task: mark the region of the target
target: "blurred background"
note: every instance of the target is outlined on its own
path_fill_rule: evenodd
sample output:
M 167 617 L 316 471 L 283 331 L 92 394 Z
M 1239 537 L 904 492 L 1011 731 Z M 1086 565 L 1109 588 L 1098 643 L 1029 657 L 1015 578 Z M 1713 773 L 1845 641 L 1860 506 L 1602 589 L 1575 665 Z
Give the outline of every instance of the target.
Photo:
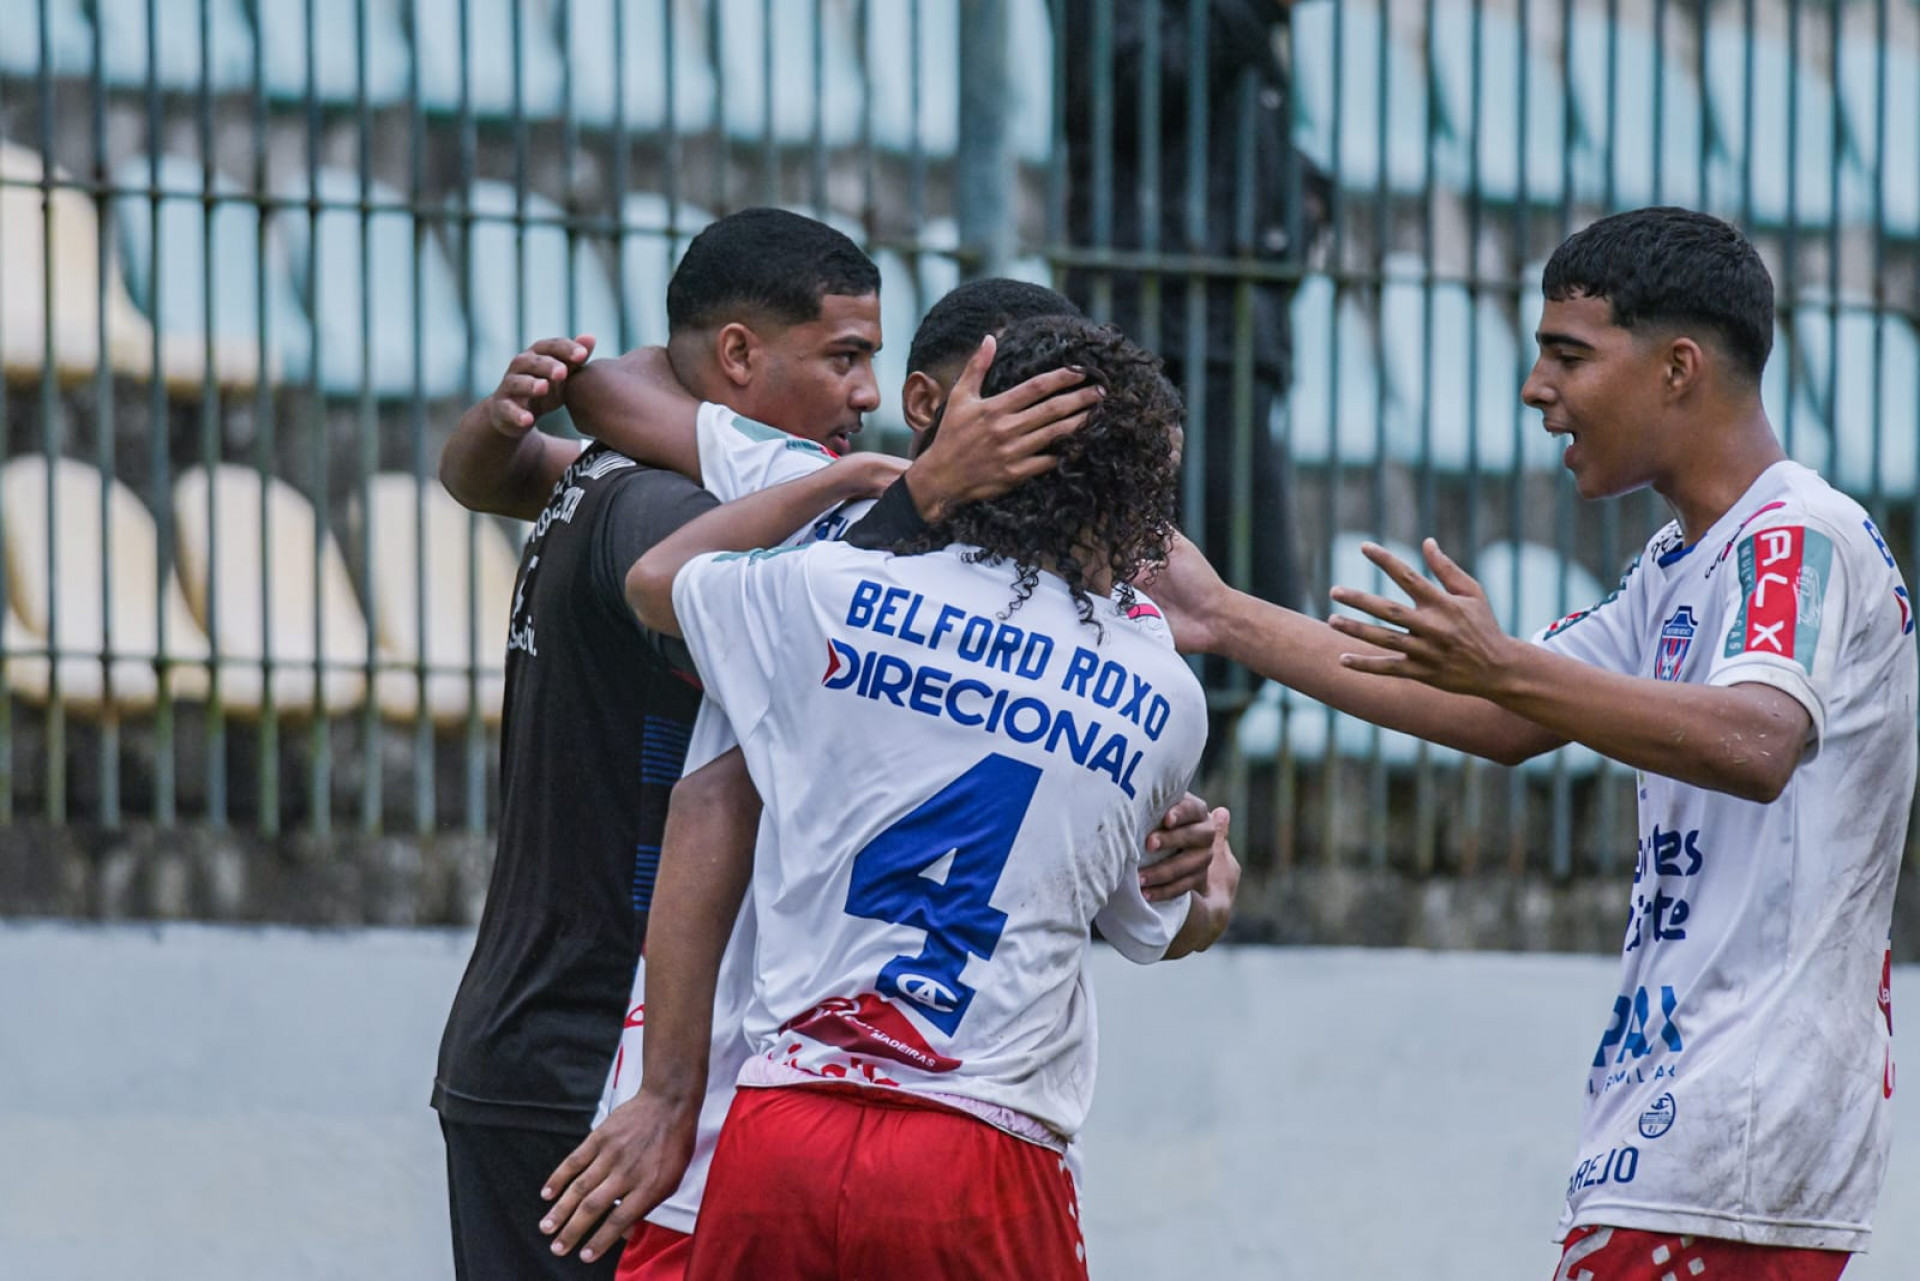
M 1653 494 L 1583 505 L 1517 388 L 1532 360 L 1540 265 L 1563 236 L 1610 210 L 1676 202 L 1727 216 L 1754 238 L 1775 277 L 1779 310 L 1763 398 L 1788 451 L 1864 502 L 1911 578 L 1920 524 L 1920 5 L 1913 0 L 319 0 L 0 0 L 0 439 L 0 916 L 68 921 L 448 927 L 450 933 L 357 934 L 313 964 L 419 946 L 452 954 L 399 1005 L 436 1027 L 487 882 L 506 615 L 523 528 L 459 510 L 433 476 L 441 442 L 528 340 L 590 331 L 604 354 L 665 339 L 664 286 L 684 243 L 716 214 L 773 203 L 825 218 L 869 248 L 883 275 L 882 401 L 861 446 L 901 450 L 898 392 L 913 326 L 959 280 L 1003 273 L 1054 285 L 1164 354 L 1190 405 L 1184 519 L 1231 581 L 1323 613 L 1330 583 L 1371 584 L 1362 537 L 1405 548 L 1431 532 L 1481 578 L 1507 626 L 1527 632 L 1600 598 L 1667 513 Z M 1384 733 L 1209 663 L 1214 725 L 1203 790 L 1233 808 L 1246 875 L 1238 942 L 1613 953 L 1637 835 L 1630 773 L 1575 747 L 1513 771 Z M 73 987 L 86 964 L 158 968 L 130 937 L 200 974 L 186 935 L 15 926 L 0 928 L 0 986 L 17 1002 L 0 1048 L 69 1003 L 122 1002 Z M 248 1024 L 249 995 L 167 1024 L 188 1062 Z M 1555 1172 L 1572 1144 L 1573 1071 L 1539 1149 Z M 1909 884 L 1896 907 L 1895 959 L 1920 959 L 1920 901 Z M 248 953 L 231 935 L 239 975 L 270 973 L 291 942 Z M 84 1039 L 31 1058 L 40 1074 L 94 1054 Z M 1227 967 L 1320 963 L 1248 947 Z M 393 1089 L 422 1105 L 430 1069 L 422 1058 Z M 1446 1107 L 1490 1107 L 1469 1076 Z

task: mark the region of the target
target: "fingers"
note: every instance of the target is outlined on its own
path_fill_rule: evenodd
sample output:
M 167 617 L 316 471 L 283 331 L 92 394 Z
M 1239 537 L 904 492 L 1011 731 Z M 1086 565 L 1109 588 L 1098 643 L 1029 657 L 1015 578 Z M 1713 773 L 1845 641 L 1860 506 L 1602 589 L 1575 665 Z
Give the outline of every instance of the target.
M 560 1190 L 568 1186 L 591 1165 L 600 1145 L 600 1134 L 596 1131 L 588 1135 L 549 1176 L 542 1188 L 540 1195 L 543 1200 L 553 1200 Z
M 589 334 L 576 339 L 553 338 L 535 341 L 517 358 L 515 363 L 530 356 L 546 358 L 561 365 L 560 375 L 564 376 L 566 366 L 577 366 L 585 362 L 590 356 L 594 341 Z
M 1409 654 L 1415 639 L 1408 633 L 1394 628 L 1377 625 L 1350 616 L 1336 615 L 1328 620 L 1330 628 L 1346 636 L 1394 654 Z
M 1076 367 L 1068 366 L 1036 375 L 993 398 L 996 407 L 1010 413 L 1016 413 L 1040 405 L 1054 397 L 1087 381 L 1085 371 Z M 1096 400 L 1103 390 L 1090 384 L 1080 390 L 1083 394 L 1090 391 Z
M 641 1200 L 629 1195 L 609 1214 L 581 1251 L 580 1260 L 589 1263 L 615 1249 L 631 1228 L 642 1216 Z
M 1330 590 L 1330 598 L 1338 605 L 1370 615 L 1374 618 L 1403 627 L 1410 626 L 1417 615 L 1414 608 L 1399 600 L 1338 585 Z M 1341 618 L 1336 616 L 1331 621 L 1337 628 Z
M 1214 857 L 1211 824 L 1207 826 L 1208 836 L 1204 843 L 1179 850 L 1141 869 L 1140 877 L 1143 896 L 1150 902 L 1171 901 L 1190 892 L 1205 892 L 1208 872 Z
M 589 1200 L 599 1195 L 605 1184 L 610 1162 L 598 1157 L 592 1163 L 561 1187 L 558 1199 L 552 1208 L 541 1220 L 540 1229 L 543 1233 L 557 1234 L 553 1249 L 556 1254 L 565 1254 L 587 1231 L 600 1216 L 597 1212 L 589 1219 L 581 1220 L 580 1212 Z M 602 1200 L 601 1213 L 610 1206 L 613 1194 L 609 1191 Z
M 1484 593 L 1476 580 L 1440 549 L 1436 539 L 1430 537 L 1423 541 L 1422 549 L 1424 556 L 1436 579 L 1450 594 L 1478 597 L 1483 597 Z
M 1435 595 L 1439 590 L 1432 582 L 1392 553 L 1377 544 L 1366 542 L 1361 547 L 1363 555 L 1381 570 L 1413 600 L 1417 602 Z
M 1203 822 L 1209 818 L 1209 811 L 1204 801 L 1189 791 L 1163 817 L 1161 827 L 1169 830 L 1186 827 Z M 1150 836 L 1149 848 L 1157 848 L 1153 844 Z

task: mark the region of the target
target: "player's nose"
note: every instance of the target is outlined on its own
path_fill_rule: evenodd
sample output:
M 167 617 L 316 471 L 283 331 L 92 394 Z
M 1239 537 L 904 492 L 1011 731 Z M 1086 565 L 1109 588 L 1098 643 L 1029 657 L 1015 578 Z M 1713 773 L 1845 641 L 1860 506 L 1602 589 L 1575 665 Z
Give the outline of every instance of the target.
M 868 414 L 876 411 L 880 403 L 879 387 L 870 363 L 862 363 L 849 394 L 848 406 L 860 414 Z

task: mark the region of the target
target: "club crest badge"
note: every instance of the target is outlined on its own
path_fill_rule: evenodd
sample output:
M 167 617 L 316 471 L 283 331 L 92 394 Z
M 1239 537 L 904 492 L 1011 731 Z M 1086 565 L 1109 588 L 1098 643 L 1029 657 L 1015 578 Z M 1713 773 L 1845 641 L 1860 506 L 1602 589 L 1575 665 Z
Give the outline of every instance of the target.
M 1677 681 L 1698 626 L 1690 607 L 1682 606 L 1663 624 L 1656 658 L 1655 679 L 1672 682 Z

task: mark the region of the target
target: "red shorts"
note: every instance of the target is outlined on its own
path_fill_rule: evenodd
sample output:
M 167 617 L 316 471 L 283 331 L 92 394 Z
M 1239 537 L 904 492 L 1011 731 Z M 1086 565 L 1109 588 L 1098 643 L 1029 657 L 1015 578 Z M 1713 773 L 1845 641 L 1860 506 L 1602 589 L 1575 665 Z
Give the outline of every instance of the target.
M 1851 1256 L 1845 1252 L 1752 1245 L 1718 1239 L 1598 1226 L 1575 1228 L 1568 1236 L 1555 1281 L 1819 1281 L 1837 1281 Z
M 692 1246 L 692 1237 L 643 1220 L 634 1228 L 620 1257 L 615 1281 L 684 1281 Z
M 1084 1281 L 1087 1275 L 1073 1185 L 1061 1157 L 960 1111 L 897 1092 L 850 1085 L 739 1089 L 723 1128 L 706 1187 L 688 1275 L 689 1281 L 811 1281 L 886 1281 L 909 1276 L 919 1281 L 972 1281 L 984 1277 L 1018 1277 L 1026 1281 Z

